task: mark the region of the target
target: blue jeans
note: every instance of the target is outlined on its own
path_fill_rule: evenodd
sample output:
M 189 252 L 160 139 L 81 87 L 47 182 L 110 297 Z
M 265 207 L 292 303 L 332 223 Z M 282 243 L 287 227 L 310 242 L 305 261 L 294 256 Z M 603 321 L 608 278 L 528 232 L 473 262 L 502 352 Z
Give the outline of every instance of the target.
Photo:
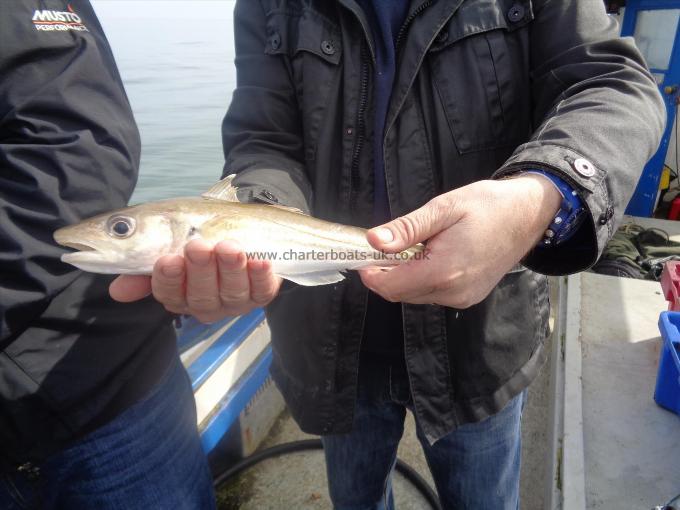
M 398 445 L 403 433 L 406 408 L 413 410 L 407 374 L 386 365 L 383 370 L 371 369 L 370 380 L 361 375 L 352 431 L 348 434 L 330 435 L 322 437 L 325 452 L 330 496 L 336 510 L 394 510 L 391 481 Z M 449 510 L 469 509 L 474 510 L 517 510 L 519 506 L 519 486 L 521 443 L 521 419 L 524 397 L 523 393 L 513 399 L 497 414 L 479 423 L 463 425 L 433 445 L 429 444 L 416 420 L 416 431 L 434 480 L 443 508 Z
M 146 398 L 126 410 L 115 419 L 49 459 L 40 466 L 40 474 L 33 478 L 17 473 L 0 477 L 0 507 L 4 510 L 34 509 L 47 510 L 57 509 L 80 510 L 86 509 L 109 510 L 117 509 L 133 510 L 178 509 L 199 510 L 215 508 L 212 479 L 197 431 L 195 404 L 189 379 L 177 357 L 162 380 Z

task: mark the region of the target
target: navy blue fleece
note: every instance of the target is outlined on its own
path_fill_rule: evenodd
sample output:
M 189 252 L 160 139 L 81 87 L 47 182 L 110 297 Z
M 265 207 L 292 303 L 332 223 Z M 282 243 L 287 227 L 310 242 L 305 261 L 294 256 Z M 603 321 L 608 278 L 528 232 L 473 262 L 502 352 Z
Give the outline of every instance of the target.
M 376 63 L 374 69 L 372 103 L 374 107 L 373 128 L 374 132 L 373 155 L 374 190 L 374 224 L 383 224 L 391 219 L 385 176 L 383 153 L 383 140 L 387 113 L 396 71 L 396 40 L 408 13 L 409 0 L 358 0 L 369 21 L 374 43 Z M 370 291 L 362 345 L 362 361 L 360 365 L 364 367 L 371 366 L 376 360 L 372 358 L 377 354 L 378 363 L 382 363 L 388 358 L 399 364 L 404 364 L 401 304 L 388 302 Z
M 410 0 L 358 0 L 367 17 L 370 24 L 374 42 L 376 62 L 373 79 L 374 86 L 373 95 L 374 115 L 373 119 L 374 137 L 373 151 L 374 191 L 374 222 L 378 224 L 383 223 L 391 219 L 386 185 L 383 154 L 383 142 L 387 112 L 391 95 L 396 69 L 396 40 L 408 12 Z

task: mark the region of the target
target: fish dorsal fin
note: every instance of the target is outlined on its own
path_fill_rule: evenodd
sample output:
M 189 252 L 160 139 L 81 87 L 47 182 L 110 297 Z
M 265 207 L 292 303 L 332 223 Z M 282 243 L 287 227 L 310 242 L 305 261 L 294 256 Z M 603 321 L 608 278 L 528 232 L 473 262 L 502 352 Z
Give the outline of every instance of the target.
M 240 202 L 237 196 L 238 188 L 231 183 L 237 174 L 231 174 L 218 182 L 207 191 L 200 196 L 211 199 L 233 202 Z M 297 208 L 268 203 L 266 205 L 288 211 L 289 212 L 306 215 L 303 211 Z
M 237 195 L 238 188 L 232 185 L 232 182 L 236 174 L 232 174 L 219 181 L 206 192 L 201 195 L 201 197 L 231 202 L 239 202 Z

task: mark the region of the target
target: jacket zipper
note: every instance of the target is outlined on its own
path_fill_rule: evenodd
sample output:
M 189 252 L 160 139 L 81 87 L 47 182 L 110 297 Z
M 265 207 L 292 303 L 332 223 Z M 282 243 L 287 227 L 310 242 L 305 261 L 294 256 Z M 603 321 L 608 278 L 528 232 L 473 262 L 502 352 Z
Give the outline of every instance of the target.
M 395 46 L 397 57 L 399 54 L 399 49 L 410 23 L 428 7 L 433 3 L 432 0 L 427 0 L 421 4 L 407 17 L 398 34 Z M 406 326 L 406 306 L 403 302 L 401 305 L 402 319 L 402 326 L 404 334 L 404 353 L 406 359 L 408 356 Z M 409 386 L 413 400 L 414 414 L 420 414 L 418 406 L 416 402 L 416 393 L 414 390 L 412 379 L 409 374 L 408 378 Z M 391 127 L 386 127 L 384 135 L 385 141 Z M 387 195 L 390 212 L 392 209 L 392 205 L 390 199 L 389 192 Z M 453 388 L 448 384 L 446 385 L 451 389 L 450 400 L 453 400 Z M 409 373 L 408 361 L 405 359 L 407 374 Z M 435 36 L 429 41 L 428 47 L 434 42 Z M 386 185 L 388 180 L 387 171 L 385 171 L 385 175 Z M 383 153 L 383 157 L 386 165 L 387 159 Z M 384 139 L 383 141 L 383 152 L 384 152 Z M 449 377 L 450 375 L 450 367 L 449 369 Z M 454 419 L 456 419 L 454 414 Z
M 398 33 L 395 43 L 395 52 L 398 62 L 399 60 L 399 53 L 401 45 L 408 28 L 413 21 L 418 16 L 433 3 L 433 0 L 425 0 L 407 16 Z M 388 186 L 387 167 L 387 160 L 384 154 L 384 143 L 388 134 L 388 126 L 385 124 L 385 130 L 383 134 L 383 161 L 385 162 L 384 169 L 386 186 Z M 390 195 L 388 190 L 387 194 L 388 208 L 390 212 L 390 218 L 392 215 L 392 205 Z
M 350 213 L 356 210 L 356 205 L 359 177 L 359 171 L 360 157 L 365 141 L 365 112 L 368 104 L 369 66 L 367 57 L 365 44 L 362 42 L 360 54 L 361 61 L 360 94 L 357 116 L 357 137 L 355 143 L 351 161 L 350 174 Z
M 363 34 L 365 38 L 364 40 L 368 47 L 370 51 L 371 60 L 374 64 L 376 63 L 375 56 L 375 50 L 373 46 L 373 39 L 371 35 L 371 31 L 364 21 L 365 21 L 365 17 L 362 13 L 362 9 L 358 8 L 355 2 L 348 2 L 344 0 L 340 0 L 340 4 L 349 10 L 354 16 L 361 27 Z
M 351 162 L 350 181 L 350 211 L 356 210 L 357 187 L 359 180 L 359 172 L 360 156 L 365 140 L 365 112 L 368 101 L 368 75 L 369 69 L 366 52 L 366 47 L 362 42 L 360 55 L 361 61 L 360 94 L 359 106 L 357 116 L 357 138 L 355 144 Z M 432 4 L 433 0 L 426 0 L 413 11 L 409 15 L 404 22 L 398 34 L 395 46 L 398 54 L 400 45 L 408 27 L 416 17 Z
M 433 0 L 427 0 L 419 5 L 407 18 L 401 28 L 396 41 L 396 50 L 398 55 L 399 50 L 399 46 L 406 32 L 408 25 L 420 14 L 433 3 Z M 388 136 L 394 122 L 386 123 L 383 141 L 383 151 L 384 153 L 384 143 Z M 387 159 L 383 153 L 383 157 L 385 164 L 385 180 L 389 190 L 389 179 L 387 173 Z M 452 12 L 441 24 L 438 28 L 437 32 L 448 22 L 450 18 L 454 13 Z M 436 33 L 430 40 L 426 46 L 430 47 L 436 38 Z M 390 196 L 388 191 L 387 197 L 390 210 L 392 212 L 392 206 Z M 425 56 L 425 53 L 423 53 L 417 67 L 419 69 Z M 403 97 L 397 109 L 400 109 L 404 102 L 405 97 Z M 409 86 L 412 86 L 415 75 Z M 460 0 L 459 4 L 463 1 Z
M 401 43 L 404 37 L 409 26 L 415 18 L 423 12 L 427 8 L 433 3 L 433 0 L 427 0 L 421 4 L 413 11 L 408 15 L 406 19 L 402 25 L 398 34 L 395 46 L 396 52 L 398 54 Z

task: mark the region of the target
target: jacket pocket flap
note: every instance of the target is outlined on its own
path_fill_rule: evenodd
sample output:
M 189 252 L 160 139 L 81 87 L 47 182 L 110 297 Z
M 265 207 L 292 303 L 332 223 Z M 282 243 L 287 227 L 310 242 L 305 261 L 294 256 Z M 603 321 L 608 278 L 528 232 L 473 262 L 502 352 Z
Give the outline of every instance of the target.
M 468 0 L 463 2 L 447 24 L 443 27 L 432 46 L 430 51 L 438 51 L 462 39 L 473 35 L 498 29 L 513 31 L 525 26 L 534 19 L 534 15 L 531 0 Z
M 332 64 L 336 65 L 340 62 L 342 49 L 340 29 L 325 17 L 310 8 L 306 8 L 301 11 L 293 14 L 289 11 L 272 11 L 267 14 L 267 39 L 264 53 L 273 55 L 280 54 L 286 54 L 292 57 L 302 51 L 311 53 Z

